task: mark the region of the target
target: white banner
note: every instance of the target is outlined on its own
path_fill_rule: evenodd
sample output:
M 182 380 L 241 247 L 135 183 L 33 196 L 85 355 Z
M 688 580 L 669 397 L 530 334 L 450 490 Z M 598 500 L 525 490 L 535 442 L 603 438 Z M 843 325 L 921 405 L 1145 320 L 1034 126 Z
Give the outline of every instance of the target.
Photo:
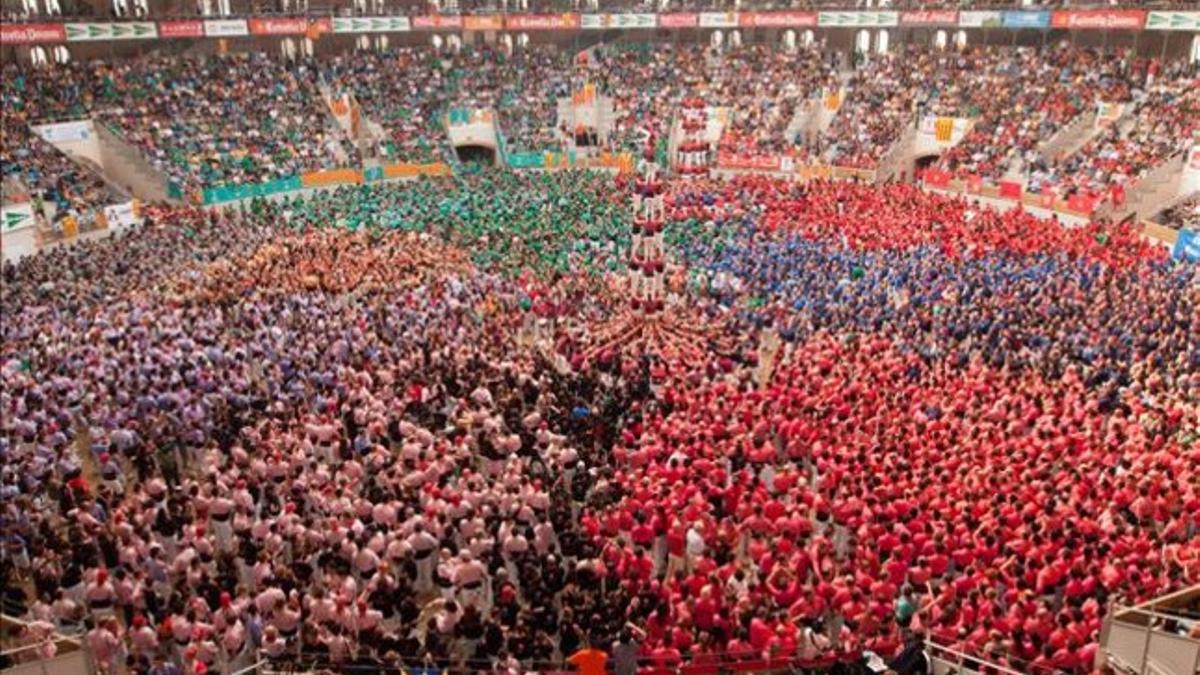
M 138 222 L 137 205 L 135 201 L 132 201 L 104 207 L 103 213 L 110 229 L 119 230 L 132 226 Z
M 32 227 L 35 223 L 33 208 L 30 202 L 11 205 L 0 208 L 0 232 L 7 234 Z
M 91 137 L 94 131 L 92 122 L 86 119 L 77 121 L 49 124 L 33 127 L 34 132 L 49 143 L 82 141 Z
M 205 37 L 226 37 L 245 36 L 249 34 L 247 23 L 244 19 L 226 19 L 222 20 L 205 20 L 204 25 Z
M 68 42 L 78 42 L 147 39 L 154 39 L 158 37 L 157 26 L 151 22 L 125 22 L 121 23 L 65 23 L 65 37 Z
M 706 28 L 732 28 L 738 26 L 738 12 L 702 12 L 699 17 L 699 26 Z
M 411 30 L 411 23 L 409 17 L 381 17 L 377 18 L 332 18 L 332 33 L 370 33 L 407 32 Z
M 1150 11 L 1145 24 L 1145 30 L 1164 31 L 1200 31 L 1200 11 Z
M 581 28 L 590 30 L 601 29 L 616 29 L 655 28 L 657 24 L 656 14 L 632 13 L 620 13 L 618 14 L 587 14 L 581 15 Z
M 977 28 L 988 27 L 1000 27 L 1002 24 L 1002 13 L 999 11 L 961 11 L 959 14 L 958 26 L 962 27 Z

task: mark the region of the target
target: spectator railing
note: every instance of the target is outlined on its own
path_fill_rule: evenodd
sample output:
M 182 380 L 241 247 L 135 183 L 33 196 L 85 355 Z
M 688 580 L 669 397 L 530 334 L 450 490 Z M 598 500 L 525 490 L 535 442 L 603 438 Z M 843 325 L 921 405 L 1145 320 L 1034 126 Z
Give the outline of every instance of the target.
M 95 672 L 90 657 L 83 640 L 56 633 L 45 639 L 14 645 L 8 636 L 22 631 L 30 624 L 26 621 L 7 615 L 0 615 L 0 625 L 3 629 L 5 639 L 0 645 L 0 663 L 4 665 L 3 675 L 86 675 Z M 42 658 L 41 650 L 48 646 L 48 642 L 54 646 L 54 657 Z
M 1133 607 L 1113 607 L 1105 619 L 1101 632 L 1102 657 L 1118 668 L 1137 673 L 1161 673 L 1165 675 L 1194 675 L 1200 671 L 1200 640 L 1187 635 L 1188 628 L 1200 624 L 1200 618 L 1171 611 L 1178 601 L 1195 602 L 1200 596 L 1200 583 L 1182 591 Z

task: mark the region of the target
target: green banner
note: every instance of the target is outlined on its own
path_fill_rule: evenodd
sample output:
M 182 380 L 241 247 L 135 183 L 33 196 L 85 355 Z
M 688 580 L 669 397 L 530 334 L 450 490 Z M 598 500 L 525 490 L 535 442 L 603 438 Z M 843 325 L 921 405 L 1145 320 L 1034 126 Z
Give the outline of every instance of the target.
M 507 158 L 509 167 L 516 169 L 541 168 L 544 166 L 544 152 L 520 152 L 518 153 L 509 153 Z
M 205 189 L 203 193 L 203 203 L 206 205 L 238 200 L 255 197 L 263 197 L 301 189 L 303 185 L 300 177 L 296 176 L 287 177 L 262 183 L 219 186 Z

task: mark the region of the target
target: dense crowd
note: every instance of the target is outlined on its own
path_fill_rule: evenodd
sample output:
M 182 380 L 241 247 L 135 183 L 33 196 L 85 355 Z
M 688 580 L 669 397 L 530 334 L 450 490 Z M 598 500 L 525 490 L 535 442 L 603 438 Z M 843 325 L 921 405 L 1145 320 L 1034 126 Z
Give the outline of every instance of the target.
M 1057 162 L 1045 163 L 1031 167 L 1031 181 L 1050 186 L 1062 193 L 1076 192 L 1104 196 L 1116 185 L 1131 185 L 1156 167 L 1181 154 L 1191 141 L 1200 136 L 1200 80 L 1191 67 L 1175 62 L 1153 77 L 1130 105 L 1127 120 L 1123 118 L 1109 125 L 1085 144 L 1079 151 Z
M 616 670 L 741 662 L 854 663 L 866 649 L 890 659 L 921 635 L 1027 672 L 1089 671 L 1107 601 L 1135 602 L 1200 580 L 1197 426 L 1199 422 L 1198 268 L 1174 263 L 1123 225 L 1063 226 L 1019 211 L 999 212 L 908 186 L 766 180 L 668 182 L 665 209 L 673 307 L 721 338 L 702 359 L 683 360 L 669 343 L 653 354 L 593 349 L 602 324 L 629 312 L 622 267 L 628 240 L 629 179 L 569 173 L 494 173 L 352 187 L 217 212 L 150 209 L 145 225 L 113 238 L 55 250 L 3 269 L 0 417 L 5 584 L 26 608 L 28 639 L 80 626 L 101 672 L 199 673 L 267 660 L 327 668 L 359 663 L 505 670 L 555 669 L 590 646 L 611 654 Z
M 1026 180 L 1030 192 L 1105 194 L 1113 185 L 1132 182 L 1167 160 L 1195 134 L 1197 110 L 1194 67 L 1134 57 L 1129 51 L 1101 52 L 1064 45 L 1035 48 L 978 47 L 931 49 L 908 46 L 865 58 L 842 85 L 830 55 L 817 43 L 791 50 L 750 44 L 719 50 L 697 44 L 603 45 L 579 55 L 551 46 L 523 46 L 511 54 L 495 48 L 457 50 L 401 48 L 282 62 L 260 55 L 194 58 L 155 56 L 115 64 L 98 62 L 33 69 L 7 63 L 4 73 L 5 130 L 6 174 L 20 173 L 59 202 L 97 197 L 104 188 L 28 131 L 28 125 L 47 120 L 91 116 L 137 146 L 151 162 L 186 190 L 218 184 L 258 182 L 319 169 L 360 166 L 362 159 L 321 98 L 323 80 L 335 98 L 351 97 L 368 129 L 357 135 L 379 141 L 369 154 L 385 162 L 432 162 L 451 156 L 445 127 L 452 112 L 494 111 L 505 152 L 562 150 L 580 130 L 573 119 L 558 119 L 558 100 L 582 94 L 608 96 L 614 104 L 612 128 L 594 140 L 604 149 L 639 151 L 648 137 L 666 140 L 683 99 L 694 98 L 725 112 L 713 156 L 791 155 L 841 166 L 874 168 L 910 129 L 933 117 L 961 117 L 971 122 L 961 142 L 947 149 L 934 165 L 959 178 Z M 1045 142 L 1101 105 L 1123 105 L 1127 114 L 1067 157 L 1043 157 Z M 818 134 L 815 117 L 801 114 L 837 104 L 828 132 Z
M 51 85 L 38 78 L 29 80 L 10 64 L 5 64 L 0 83 L 0 104 L 4 112 L 0 125 L 0 174 L 4 179 L 18 181 L 5 191 L 5 202 L 18 193 L 24 192 L 54 206 L 55 217 L 76 214 L 116 200 L 113 192 L 96 173 L 85 168 L 65 155 L 35 132 L 31 126 L 38 122 L 74 120 L 83 116 L 82 110 L 72 104 L 69 92 L 58 92 L 56 96 L 30 90 Z

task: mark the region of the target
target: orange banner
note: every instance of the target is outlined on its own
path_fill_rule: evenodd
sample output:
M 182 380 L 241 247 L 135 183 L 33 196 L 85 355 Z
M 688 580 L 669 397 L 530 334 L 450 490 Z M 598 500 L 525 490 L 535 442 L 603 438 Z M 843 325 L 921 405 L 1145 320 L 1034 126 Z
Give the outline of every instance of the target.
M 463 17 L 463 29 L 469 31 L 497 31 L 504 29 L 504 21 L 502 16 L 498 15 L 468 15 Z
M 359 170 L 346 168 L 347 169 L 334 169 L 302 174 L 301 181 L 304 187 L 319 187 L 344 184 L 359 183 L 363 182 L 363 175 Z
M 450 169 L 448 165 L 444 163 L 438 162 L 439 163 L 421 164 L 404 163 L 385 165 L 383 171 L 385 178 L 396 178 L 415 177 L 423 175 L 437 176 L 450 174 Z

